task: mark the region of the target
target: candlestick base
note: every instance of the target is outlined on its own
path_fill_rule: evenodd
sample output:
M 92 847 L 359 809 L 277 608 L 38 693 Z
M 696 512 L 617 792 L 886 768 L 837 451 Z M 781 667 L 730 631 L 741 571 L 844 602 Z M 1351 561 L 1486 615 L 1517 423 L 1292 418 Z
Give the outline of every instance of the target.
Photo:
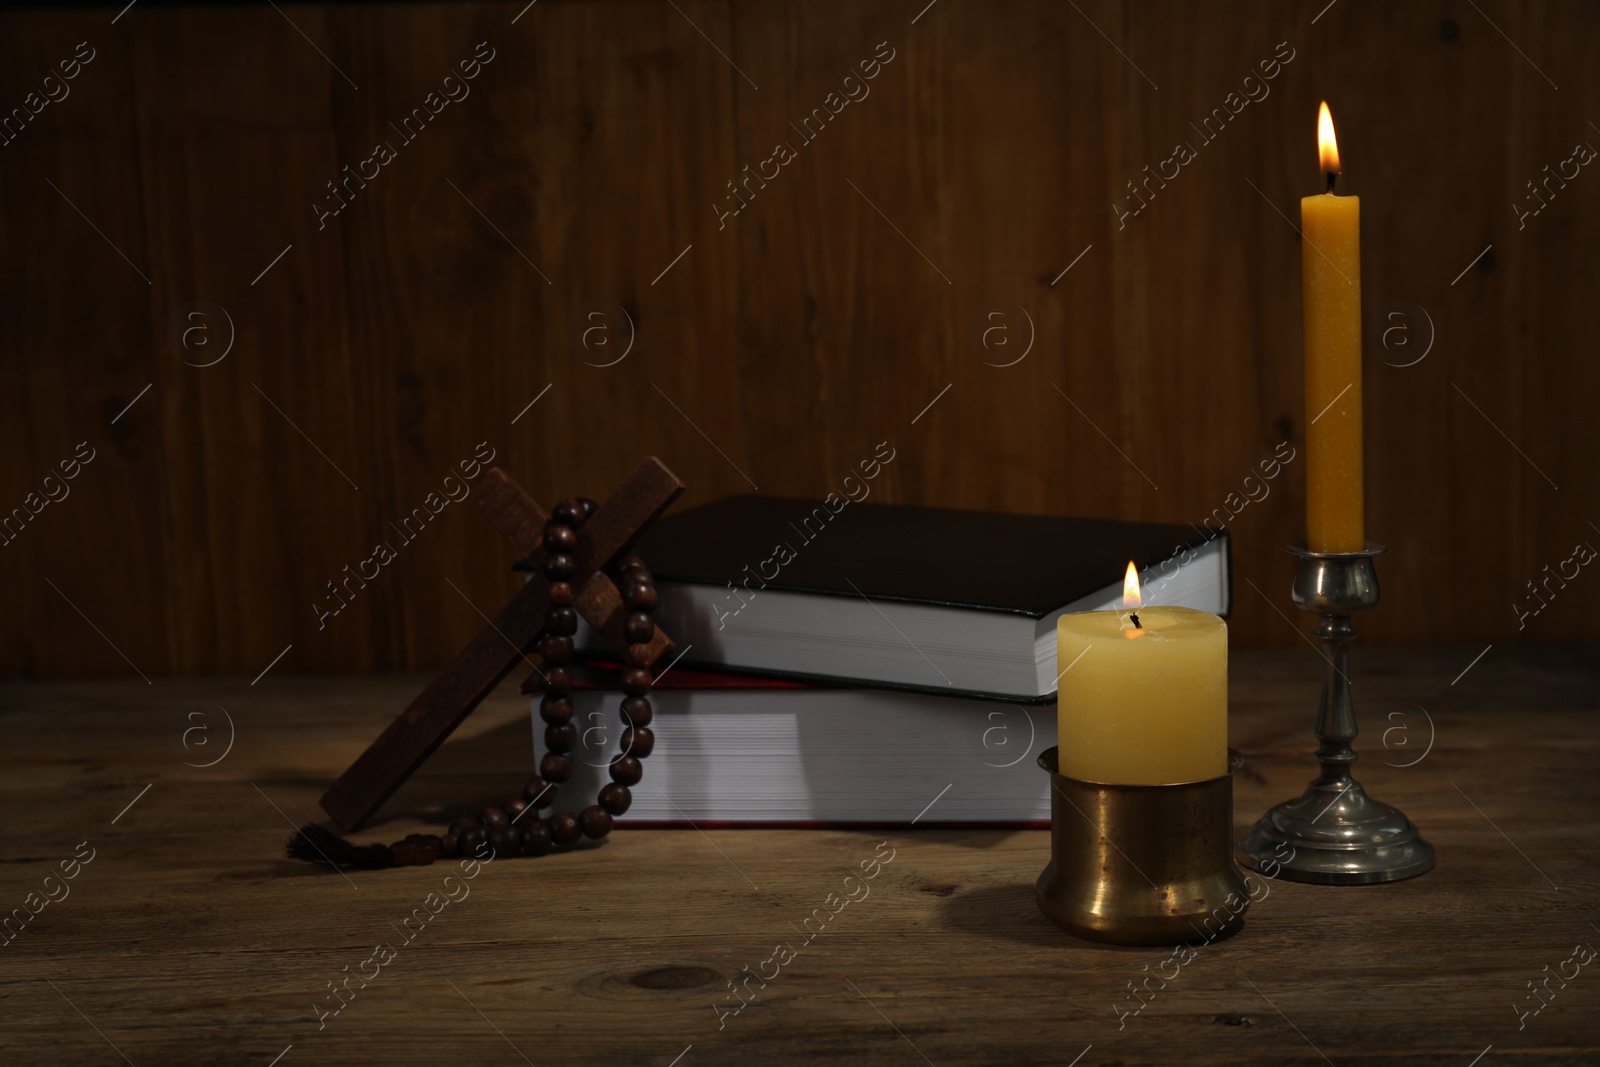
M 1217 778 L 1179 785 L 1132 786 L 1091 783 L 1063 776 L 1058 771 L 1058 750 L 1054 746 L 1041 753 L 1037 763 L 1051 775 L 1051 860 L 1036 882 L 1036 902 L 1041 911 L 1061 928 L 1086 939 L 1125 945 L 1163 945 L 1212 940 L 1240 928 L 1251 899 L 1245 882 L 1232 857 L 1232 772 L 1244 761 L 1230 749 L 1229 772 Z
M 1264 816 L 1241 845 L 1245 864 L 1268 876 L 1307 883 L 1339 885 L 1374 884 L 1404 880 L 1424 874 L 1435 865 L 1435 853 L 1402 811 L 1367 796 L 1359 783 L 1349 779 L 1344 786 L 1318 778 L 1301 798 L 1276 806 Z M 1261 869 L 1268 860 L 1276 864 L 1270 870 Z
M 1316 635 L 1322 643 L 1326 666 L 1320 706 L 1313 730 L 1321 743 L 1316 753 L 1323 770 L 1300 798 L 1276 806 L 1263 817 L 1239 847 L 1245 864 L 1268 876 L 1309 883 L 1353 885 L 1392 882 L 1422 875 L 1434 867 L 1435 853 L 1400 809 L 1370 798 L 1348 770 L 1357 758 L 1351 745 L 1358 733 L 1348 677 L 1349 647 L 1356 635 L 1351 623 L 1353 614 L 1376 607 L 1380 597 L 1373 560 L 1385 547 L 1368 541 L 1363 551 L 1352 553 L 1316 553 L 1301 543 L 1287 549 L 1300 558 L 1292 594 L 1297 607 L 1322 616 Z

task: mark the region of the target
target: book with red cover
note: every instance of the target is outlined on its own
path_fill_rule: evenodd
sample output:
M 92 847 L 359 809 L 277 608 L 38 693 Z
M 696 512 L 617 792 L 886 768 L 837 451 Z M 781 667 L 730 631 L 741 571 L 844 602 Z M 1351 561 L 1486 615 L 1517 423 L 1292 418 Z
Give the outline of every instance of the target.
M 1049 821 L 1048 778 L 1034 761 L 1057 740 L 1055 707 L 953 698 L 896 690 L 829 687 L 791 679 L 764 678 L 673 667 L 660 676 L 652 695 L 656 744 L 625 820 L 628 826 L 966 826 L 1045 827 Z M 574 666 L 575 772 L 561 790 L 570 797 L 590 797 L 608 780 L 607 765 L 620 750 L 619 679 L 615 663 L 587 663 Z M 536 671 L 522 686 L 532 696 L 536 735 L 543 736 L 537 711 L 543 681 Z

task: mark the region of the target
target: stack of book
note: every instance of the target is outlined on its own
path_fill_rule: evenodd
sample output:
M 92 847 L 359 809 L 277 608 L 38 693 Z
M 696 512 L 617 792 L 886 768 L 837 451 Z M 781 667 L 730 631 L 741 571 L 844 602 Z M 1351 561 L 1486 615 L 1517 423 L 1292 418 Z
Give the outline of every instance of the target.
M 1120 607 L 1123 573 L 1130 559 L 1141 572 L 1146 604 L 1183 605 L 1226 615 L 1229 607 L 1229 541 L 1224 529 L 1022 515 L 744 495 L 667 516 L 648 532 L 636 548 L 654 571 L 660 599 L 656 621 L 678 642 L 679 657 L 659 674 L 654 693 L 656 747 L 627 817 L 630 824 L 851 825 L 1048 825 L 1048 781 L 1034 759 L 1055 742 L 1057 681 L 1055 621 L 1063 613 Z M 577 770 L 566 789 L 587 796 L 603 784 L 619 735 L 615 652 L 584 626 L 574 640 L 594 660 L 574 684 Z M 524 683 L 537 709 L 539 675 Z

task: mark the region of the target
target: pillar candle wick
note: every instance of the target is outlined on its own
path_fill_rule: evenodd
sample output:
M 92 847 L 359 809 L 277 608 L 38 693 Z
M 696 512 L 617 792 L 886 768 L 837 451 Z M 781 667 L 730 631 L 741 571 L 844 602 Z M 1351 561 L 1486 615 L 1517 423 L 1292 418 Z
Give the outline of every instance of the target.
M 1334 195 L 1338 172 L 1330 171 L 1326 173 L 1327 193 Z

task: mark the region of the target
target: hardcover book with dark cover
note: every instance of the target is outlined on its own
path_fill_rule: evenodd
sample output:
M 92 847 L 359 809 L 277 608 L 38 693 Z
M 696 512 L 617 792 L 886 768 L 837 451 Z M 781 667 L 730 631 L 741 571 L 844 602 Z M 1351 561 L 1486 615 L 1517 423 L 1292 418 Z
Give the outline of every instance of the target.
M 1120 607 L 1123 575 L 1129 560 L 1140 569 L 1147 604 L 1177 604 L 1226 615 L 1230 605 L 1228 536 L 1225 529 L 853 502 L 835 495 L 822 502 L 751 494 L 732 497 L 662 518 L 637 545 L 656 577 L 661 600 L 657 618 L 683 649 L 683 665 L 777 674 L 855 686 L 881 686 L 1025 702 L 1052 701 L 1057 685 L 1055 618 L 1064 612 Z M 593 635 L 580 629 L 579 647 L 599 649 Z

